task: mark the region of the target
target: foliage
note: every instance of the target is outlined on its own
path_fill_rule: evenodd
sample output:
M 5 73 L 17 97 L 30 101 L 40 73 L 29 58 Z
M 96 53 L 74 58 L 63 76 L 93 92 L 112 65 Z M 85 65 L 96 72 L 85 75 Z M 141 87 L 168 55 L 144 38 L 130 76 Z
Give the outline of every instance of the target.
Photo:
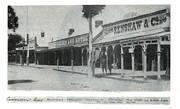
M 20 37 L 22 36 L 18 34 L 9 34 L 8 37 L 8 51 L 15 50 L 17 44 L 21 42 L 22 41 L 24 41 L 24 38 Z
M 97 15 L 104 9 L 105 5 L 83 5 L 83 11 L 82 9 L 83 14 L 83 18 L 84 17 L 88 19 L 88 18 L 93 17 Z
M 18 17 L 17 17 L 15 12 L 13 8 L 10 6 L 8 6 L 8 29 L 12 29 L 14 33 L 15 31 L 18 27 L 19 26 L 18 23 Z

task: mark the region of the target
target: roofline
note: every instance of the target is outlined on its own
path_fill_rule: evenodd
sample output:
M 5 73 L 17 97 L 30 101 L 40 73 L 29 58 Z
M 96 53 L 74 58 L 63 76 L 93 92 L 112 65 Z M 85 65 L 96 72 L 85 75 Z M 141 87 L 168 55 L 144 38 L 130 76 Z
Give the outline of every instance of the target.
M 74 36 L 64 38 L 53 41 L 47 43 L 50 43 L 55 42 L 68 39 L 76 37 L 87 34 L 90 34 L 88 33 L 85 33 L 81 34 Z
M 147 35 L 139 35 L 135 37 L 130 37 L 130 38 L 117 39 L 117 40 L 107 41 L 107 42 L 94 43 L 93 46 L 96 46 L 96 45 L 101 45 L 101 44 L 111 43 L 116 41 L 116 42 L 121 42 L 122 43 L 122 42 L 125 42 L 129 40 L 141 40 L 141 39 L 149 39 L 149 38 L 159 38 L 160 36 L 152 37 L 153 35 L 155 36 L 155 35 L 157 35 L 157 34 L 170 34 L 169 30 L 168 32 L 159 32 L 159 33 L 147 34 Z M 149 37 L 148 38 L 143 36 L 149 36 L 150 35 L 151 37 Z M 152 36 L 151 35 L 152 35 Z
M 105 27 L 119 23 L 125 22 L 138 19 L 143 17 L 147 17 L 153 15 L 159 14 L 165 12 L 167 12 L 168 8 L 167 8 L 157 11 L 146 14 L 141 15 L 134 17 L 130 18 L 117 21 L 106 24 L 105 24 L 101 26 Z

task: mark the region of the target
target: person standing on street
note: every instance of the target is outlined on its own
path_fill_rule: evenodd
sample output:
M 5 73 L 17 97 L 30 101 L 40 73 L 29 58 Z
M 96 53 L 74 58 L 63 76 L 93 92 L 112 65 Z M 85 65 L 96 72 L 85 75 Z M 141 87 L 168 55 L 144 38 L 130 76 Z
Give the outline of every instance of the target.
M 112 64 L 109 59 L 108 64 L 108 68 L 111 76 L 112 66 Z
M 111 51 L 108 55 L 108 68 L 111 76 L 112 69 L 113 59 L 112 61 L 113 57 L 113 53 Z
M 102 69 L 103 75 L 105 70 L 105 73 L 107 73 L 106 62 L 106 56 L 104 51 L 103 50 L 101 57 Z

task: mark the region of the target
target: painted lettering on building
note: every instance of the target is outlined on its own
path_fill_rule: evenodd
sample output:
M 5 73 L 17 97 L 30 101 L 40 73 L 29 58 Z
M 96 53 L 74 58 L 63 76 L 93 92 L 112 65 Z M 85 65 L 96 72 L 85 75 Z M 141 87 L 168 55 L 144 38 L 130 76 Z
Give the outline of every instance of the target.
M 82 35 L 75 38 L 75 44 L 80 44 L 88 42 L 88 34 L 84 35 Z
M 54 42 L 50 42 L 48 46 L 49 48 L 50 49 L 63 47 L 74 46 L 74 45 L 88 43 L 88 34 L 82 34 L 84 35 L 80 35 L 69 38 L 64 39 L 55 41 Z
M 141 29 L 142 24 L 142 20 L 138 20 L 140 21 L 130 22 L 125 24 L 119 25 L 114 27 L 114 33 L 117 34 L 130 31 L 135 31 Z
M 135 32 L 140 32 L 148 30 L 148 31 L 152 29 L 153 31 L 153 29 L 157 29 L 164 26 L 165 28 L 165 26 L 169 26 L 169 20 L 170 20 L 168 15 L 165 11 L 164 13 L 160 13 L 155 15 L 144 16 L 140 18 L 139 17 L 130 19 L 131 20 L 125 20 L 123 23 L 123 21 L 119 23 L 117 21 L 116 25 L 114 22 L 114 24 L 110 24 L 104 28 L 104 34 L 107 34 L 112 32 L 116 35 L 121 35 L 130 33 Z
M 126 23 L 118 25 L 113 28 L 114 34 L 124 33 L 127 32 L 131 32 L 140 30 L 145 29 L 152 28 L 156 26 L 162 25 L 162 24 L 166 23 L 167 19 L 167 15 L 166 14 L 162 14 L 160 15 L 155 16 L 148 18 L 141 19 L 139 20 L 133 21 Z

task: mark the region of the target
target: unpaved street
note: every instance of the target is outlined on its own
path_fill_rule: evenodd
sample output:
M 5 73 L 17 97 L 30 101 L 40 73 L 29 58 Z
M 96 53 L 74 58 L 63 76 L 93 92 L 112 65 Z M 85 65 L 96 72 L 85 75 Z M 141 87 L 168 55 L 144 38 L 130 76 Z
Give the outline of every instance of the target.
M 168 80 L 154 80 L 136 81 L 119 79 L 115 79 L 106 77 L 98 77 L 88 78 L 88 76 L 84 74 L 80 74 L 69 72 L 58 71 L 50 68 L 44 67 L 32 67 L 13 65 L 8 65 L 8 88 L 11 90 L 63 90 L 67 91 L 71 90 L 88 91 L 166 91 L 170 90 L 170 81 Z M 120 75 L 115 75 L 118 76 Z

